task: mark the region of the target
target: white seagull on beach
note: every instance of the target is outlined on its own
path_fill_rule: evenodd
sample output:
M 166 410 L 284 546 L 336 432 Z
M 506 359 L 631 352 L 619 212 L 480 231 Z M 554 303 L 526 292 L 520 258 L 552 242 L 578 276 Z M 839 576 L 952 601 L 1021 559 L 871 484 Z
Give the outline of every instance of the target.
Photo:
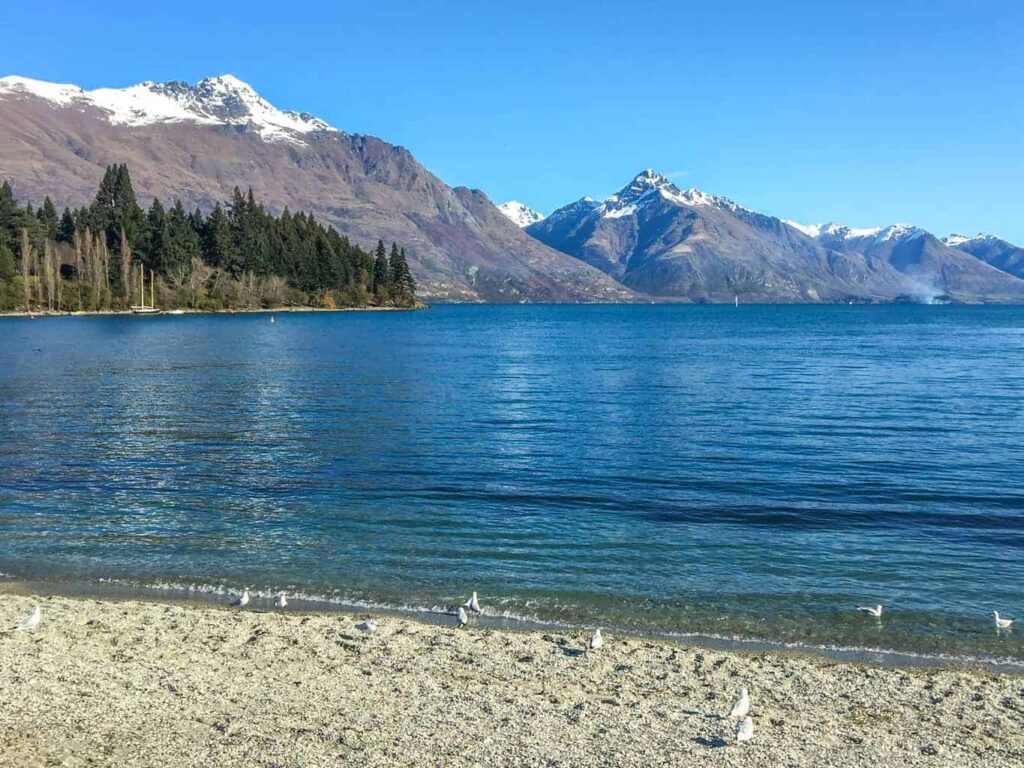
M 740 696 L 732 708 L 730 714 L 730 718 L 743 719 L 747 717 L 750 710 L 750 702 L 748 690 L 746 686 L 742 687 Z
M 287 597 L 285 592 L 281 592 L 275 597 L 274 604 L 275 608 L 283 609 L 287 607 L 288 603 Z
M 250 594 L 248 589 L 245 589 L 241 597 L 237 600 L 232 602 L 231 605 L 235 607 L 244 607 L 248 605 L 250 601 Z
M 468 616 L 464 607 L 460 606 L 457 613 L 459 627 L 465 627 L 468 623 Z
M 601 629 L 597 627 L 589 643 L 589 650 L 598 650 L 603 647 L 604 643 L 603 637 L 601 633 Z
M 378 626 L 377 622 L 371 619 L 369 619 L 355 626 L 358 630 L 367 634 L 373 634 L 377 630 Z
M 869 606 L 858 606 L 856 610 L 867 613 L 871 616 L 877 618 L 881 618 L 883 611 L 883 606 L 879 604 L 873 607 Z
M 741 722 L 736 726 L 736 739 L 737 743 L 748 741 L 752 739 L 754 734 L 754 727 L 753 722 L 750 716 L 745 716 Z
M 38 626 L 41 620 L 41 609 L 38 605 L 34 610 L 22 623 L 17 629 L 23 631 L 32 631 Z
M 482 612 L 477 596 L 477 592 L 473 591 L 471 598 L 463 606 L 467 608 L 474 613 L 478 614 Z
M 1010 628 L 1014 621 L 1013 619 L 1009 619 L 1000 617 L 998 611 L 993 611 L 994 618 L 996 627 L 1000 629 L 1006 629 Z

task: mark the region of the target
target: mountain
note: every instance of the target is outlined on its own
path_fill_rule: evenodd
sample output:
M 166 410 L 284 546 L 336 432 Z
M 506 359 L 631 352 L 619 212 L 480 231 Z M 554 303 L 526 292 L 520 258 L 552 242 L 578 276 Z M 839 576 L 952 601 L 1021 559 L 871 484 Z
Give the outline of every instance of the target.
M 571 254 L 613 276 L 637 291 L 670 300 L 731 301 L 738 295 L 743 301 L 804 302 L 889 299 L 910 287 L 895 270 L 875 269 L 859 255 L 830 252 L 806 235 L 778 220 L 746 209 L 727 199 L 695 189 L 681 190 L 663 176 L 648 169 L 601 203 L 586 197 L 552 213 L 548 218 L 527 228 L 529 233 L 547 244 Z
M 953 234 L 943 239 L 943 243 L 951 247 L 966 252 L 996 268 L 1020 278 L 1024 278 L 1024 249 L 995 236 L 987 234 L 979 234 L 974 237 L 968 238 L 961 235 Z
M 648 169 L 601 203 L 585 198 L 557 210 L 542 221 L 527 227 L 528 234 L 605 272 L 636 291 L 667 300 L 732 301 L 735 295 L 748 302 L 795 302 L 932 300 L 940 296 L 960 300 L 1024 301 L 1024 282 L 944 244 L 925 231 L 902 225 L 877 230 L 853 229 L 841 225 L 805 226 L 749 210 L 726 198 L 695 189 L 681 190 L 666 177 Z
M 16 77 L 0 78 L 0 178 L 10 179 L 18 196 L 38 203 L 48 194 L 59 207 L 88 204 L 108 164 L 127 163 L 140 201 L 181 199 L 186 206 L 206 209 L 231 198 L 233 187 L 250 188 L 273 212 L 303 209 L 368 248 L 380 237 L 403 244 L 419 287 L 418 295 L 429 301 L 630 301 L 633 293 L 598 271 L 525 235 L 478 190 L 450 188 L 415 160 L 409 151 L 374 137 L 346 133 L 307 113 L 278 110 L 242 81 L 228 75 L 205 79 L 195 84 L 144 82 L 124 89 L 103 88 L 92 90 Z
M 519 227 L 523 228 L 543 220 L 544 215 L 518 201 L 512 200 L 498 205 L 498 209 L 508 218 Z
M 966 238 L 954 240 L 955 236 L 941 240 L 924 229 L 903 223 L 873 229 L 854 229 L 842 224 L 802 225 L 788 222 L 807 233 L 817 232 L 816 240 L 827 248 L 846 253 L 858 253 L 875 262 L 882 261 L 890 264 L 912 282 L 908 297 L 926 300 L 941 296 L 970 300 L 1018 301 L 1024 298 L 1024 284 L 1019 280 L 1020 256 L 1014 259 L 1011 244 L 1000 241 L 1004 247 L 994 245 L 989 253 L 991 259 L 981 257 L 963 244 L 975 242 Z M 1018 273 L 1004 267 L 1004 263 L 1017 263 Z M 983 245 L 978 241 L 979 254 Z

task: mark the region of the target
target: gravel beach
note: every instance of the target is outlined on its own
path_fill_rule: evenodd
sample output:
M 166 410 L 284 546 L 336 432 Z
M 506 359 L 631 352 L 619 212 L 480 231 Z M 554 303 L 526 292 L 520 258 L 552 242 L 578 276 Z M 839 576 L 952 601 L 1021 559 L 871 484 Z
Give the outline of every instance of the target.
M 973 670 L 869 667 L 795 654 L 722 652 L 606 633 L 602 650 L 585 654 L 586 633 L 491 630 L 471 624 L 463 629 L 384 615 L 372 636 L 355 628 L 365 615 L 237 610 L 205 605 L 23 595 L 7 586 L 0 598 L 0 766 L 678 766 L 1024 766 L 1024 677 Z M 734 722 L 726 717 L 743 684 L 749 686 L 756 734 L 751 742 L 734 744 Z M 40 604 L 43 620 L 35 632 L 9 631 Z

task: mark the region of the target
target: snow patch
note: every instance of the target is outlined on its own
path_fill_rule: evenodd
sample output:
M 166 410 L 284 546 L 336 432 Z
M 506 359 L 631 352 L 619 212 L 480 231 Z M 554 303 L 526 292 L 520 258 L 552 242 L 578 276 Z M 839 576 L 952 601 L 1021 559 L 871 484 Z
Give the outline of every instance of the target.
M 533 209 L 518 201 L 510 200 L 497 206 L 502 213 L 520 228 L 524 228 L 545 219 L 543 214 Z
M 980 233 L 972 237 L 968 237 L 958 234 L 951 234 L 941 241 L 948 246 L 958 248 L 967 245 L 971 246 L 984 243 L 1000 241 L 1000 238 L 987 233 Z
M 250 86 L 232 75 L 204 78 L 194 85 L 176 81 L 164 83 L 145 82 L 124 88 L 101 88 L 89 91 L 73 85 L 51 83 L 17 76 L 0 78 L 0 95 L 37 97 L 63 107 L 97 108 L 103 111 L 112 124 L 136 127 L 161 123 L 188 122 L 213 125 L 246 125 L 252 127 L 265 141 L 280 141 L 304 145 L 301 135 L 321 131 L 337 132 L 332 126 L 310 114 L 279 110 L 264 99 Z

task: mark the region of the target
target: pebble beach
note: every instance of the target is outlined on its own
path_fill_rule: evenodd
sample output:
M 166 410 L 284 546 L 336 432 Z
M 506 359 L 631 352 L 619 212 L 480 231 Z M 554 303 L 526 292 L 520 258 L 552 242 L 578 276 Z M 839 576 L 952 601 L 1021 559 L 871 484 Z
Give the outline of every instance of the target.
M 472 622 L 464 629 L 383 615 L 373 635 L 356 629 L 367 615 L 242 610 L 181 602 L 163 603 L 23 594 L 9 583 L 0 594 L 0 756 L 1 766 L 455 766 L 1024 766 L 1024 676 L 966 668 L 894 668 L 860 665 L 800 654 L 728 652 L 606 633 L 603 649 L 587 652 L 588 632 L 494 630 Z M 744 684 L 750 691 L 754 739 L 738 745 L 729 711 Z M 11 631 L 39 604 L 43 619 L 34 631 Z

